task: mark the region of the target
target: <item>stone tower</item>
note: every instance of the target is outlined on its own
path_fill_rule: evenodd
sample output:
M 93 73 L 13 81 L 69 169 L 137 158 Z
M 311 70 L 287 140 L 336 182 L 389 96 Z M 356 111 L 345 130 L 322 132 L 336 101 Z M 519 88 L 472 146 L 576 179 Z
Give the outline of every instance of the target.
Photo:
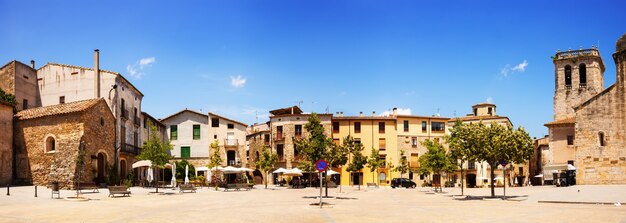
M 604 63 L 596 46 L 589 49 L 571 50 L 564 52 L 558 52 L 553 59 L 555 70 L 554 114 L 554 120 L 559 120 L 576 117 L 573 107 L 577 106 L 600 92 L 604 89 L 603 76 L 605 69 Z

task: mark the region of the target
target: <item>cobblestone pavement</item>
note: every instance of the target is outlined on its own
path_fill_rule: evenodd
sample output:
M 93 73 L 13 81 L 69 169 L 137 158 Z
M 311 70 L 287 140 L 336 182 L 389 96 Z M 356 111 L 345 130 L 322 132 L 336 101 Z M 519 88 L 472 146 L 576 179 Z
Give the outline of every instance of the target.
M 34 187 L 11 187 L 11 196 L 6 196 L 5 188 L 0 189 L 0 222 L 261 222 L 446 222 L 626 222 L 626 207 L 611 205 L 565 204 L 537 203 L 542 200 L 561 201 L 577 201 L 626 202 L 626 184 L 618 186 L 580 186 L 561 188 L 547 186 L 537 187 L 507 188 L 507 195 L 515 201 L 496 200 L 492 201 L 476 199 L 490 194 L 489 188 L 466 189 L 465 194 L 471 195 L 472 199 L 462 200 L 454 200 L 453 195 L 461 194 L 458 188 L 444 189 L 444 193 L 432 194 L 429 188 L 406 189 L 372 188 L 362 187 L 360 191 L 355 187 L 345 187 L 329 189 L 329 194 L 334 198 L 324 199 L 331 205 L 321 208 L 309 205 L 316 202 L 320 191 L 314 188 L 300 189 L 275 188 L 271 185 L 269 190 L 259 186 L 250 191 L 240 191 L 226 192 L 204 188 L 195 193 L 180 193 L 176 190 L 162 189 L 163 194 L 149 194 L 155 190 L 133 187 L 131 197 L 108 198 L 108 189 L 100 189 L 100 193 L 84 193 L 91 200 L 86 202 L 67 201 L 62 199 L 50 199 L 50 190 L 39 188 L 39 197 L 34 198 Z M 61 191 L 61 197 L 74 196 L 74 191 Z M 502 195 L 502 188 L 496 188 L 497 195 Z

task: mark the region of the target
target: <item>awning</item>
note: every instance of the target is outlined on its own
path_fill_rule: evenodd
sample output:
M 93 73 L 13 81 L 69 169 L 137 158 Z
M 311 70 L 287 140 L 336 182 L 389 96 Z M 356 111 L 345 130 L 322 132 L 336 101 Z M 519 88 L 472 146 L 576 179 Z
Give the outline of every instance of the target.
M 194 169 L 197 171 L 209 171 L 209 168 L 207 167 L 201 166 L 203 167 L 198 167 Z
M 132 168 L 145 167 L 150 167 L 152 163 L 150 162 L 152 161 L 146 160 L 140 160 L 142 161 L 138 161 L 132 164 Z

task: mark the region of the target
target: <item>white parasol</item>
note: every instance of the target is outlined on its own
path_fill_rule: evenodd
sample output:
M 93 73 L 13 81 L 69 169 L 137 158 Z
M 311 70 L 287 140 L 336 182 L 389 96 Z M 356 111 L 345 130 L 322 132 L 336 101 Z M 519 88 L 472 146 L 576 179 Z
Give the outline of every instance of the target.
M 281 167 L 282 168 L 279 168 L 276 170 L 271 173 L 277 174 L 280 173 L 284 173 L 286 170 L 287 172 L 287 170 Z
M 171 185 L 172 187 L 176 187 L 176 177 L 175 179 L 176 173 L 176 166 L 175 162 L 172 166 L 172 174 Z
M 184 184 L 188 184 L 189 183 L 188 172 L 188 165 L 186 165 L 185 168 L 185 175 Z
M 147 180 L 148 182 L 152 182 L 154 180 L 153 171 L 152 167 L 149 167 L 147 171 L 148 171 L 147 176 Z

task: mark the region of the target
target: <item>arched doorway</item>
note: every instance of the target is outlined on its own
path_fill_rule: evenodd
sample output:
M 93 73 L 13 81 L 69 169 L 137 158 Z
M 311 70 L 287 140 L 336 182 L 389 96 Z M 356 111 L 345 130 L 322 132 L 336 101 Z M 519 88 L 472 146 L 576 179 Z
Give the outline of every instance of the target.
M 120 163 L 120 175 L 121 179 L 126 179 L 127 173 L 127 164 L 126 160 L 121 160 Z
M 102 153 L 98 153 L 97 158 L 97 179 L 98 183 L 100 183 L 105 182 L 106 170 L 106 158 L 105 154 L 101 152 Z

